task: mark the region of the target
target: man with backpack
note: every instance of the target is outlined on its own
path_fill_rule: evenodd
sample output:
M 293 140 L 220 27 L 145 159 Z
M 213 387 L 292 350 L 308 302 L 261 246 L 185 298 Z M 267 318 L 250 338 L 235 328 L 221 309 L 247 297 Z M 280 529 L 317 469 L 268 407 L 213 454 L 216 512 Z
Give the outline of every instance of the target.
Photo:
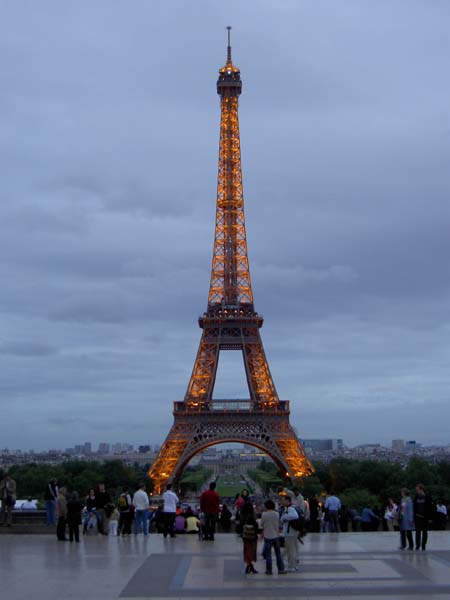
M 118 535 L 126 536 L 127 535 L 131 535 L 131 525 L 133 513 L 132 512 L 132 502 L 128 487 L 124 487 L 123 490 L 118 499 L 119 520 L 118 531 Z
M 282 533 L 285 543 L 287 562 L 287 571 L 290 572 L 298 571 L 297 560 L 297 541 L 299 530 L 301 526 L 299 517 L 297 511 L 292 505 L 291 497 L 287 495 L 282 498 L 283 506 L 283 510 L 280 518 L 283 528 Z
M 302 539 L 306 534 L 305 531 L 305 518 L 306 504 L 304 498 L 299 489 L 300 488 L 295 487 L 292 491 L 286 488 L 282 491 L 291 498 L 291 503 L 293 507 L 296 511 L 298 515 L 299 521 L 300 521 L 298 531 L 296 549 L 296 562 L 298 566 L 300 559 L 300 548 L 304 543 Z

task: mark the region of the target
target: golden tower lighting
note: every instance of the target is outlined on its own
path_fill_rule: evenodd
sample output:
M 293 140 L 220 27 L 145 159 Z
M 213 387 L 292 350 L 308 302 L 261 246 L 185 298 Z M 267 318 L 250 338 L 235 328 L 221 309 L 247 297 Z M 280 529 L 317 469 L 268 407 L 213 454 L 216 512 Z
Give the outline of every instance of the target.
M 161 492 L 166 483 L 178 480 L 184 468 L 195 455 L 211 445 L 227 442 L 238 442 L 252 445 L 264 451 L 273 459 L 287 479 L 298 479 L 313 473 L 313 468 L 289 422 L 289 401 L 279 400 L 265 354 L 259 330 L 263 324 L 263 319 L 254 308 L 247 249 L 242 178 L 238 109 L 238 103 L 242 88 L 239 69 L 232 63 L 230 36 L 231 27 L 228 27 L 227 63 L 219 71 L 217 90 L 221 100 L 221 110 L 215 236 L 207 310 L 198 320 L 203 333 L 184 401 L 174 403 L 174 423 L 149 473 L 157 493 Z M 249 397 L 243 400 L 213 399 L 213 393 L 220 351 L 241 351 L 248 383 Z

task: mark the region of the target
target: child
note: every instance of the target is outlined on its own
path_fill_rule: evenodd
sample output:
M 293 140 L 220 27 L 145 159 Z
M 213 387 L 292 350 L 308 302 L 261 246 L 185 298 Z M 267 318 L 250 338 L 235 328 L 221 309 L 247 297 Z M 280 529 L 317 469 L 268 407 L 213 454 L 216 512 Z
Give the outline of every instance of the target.
M 118 509 L 114 506 L 111 511 L 109 518 L 109 531 L 110 535 L 115 536 L 119 535 L 118 532 L 118 523 L 120 516 Z

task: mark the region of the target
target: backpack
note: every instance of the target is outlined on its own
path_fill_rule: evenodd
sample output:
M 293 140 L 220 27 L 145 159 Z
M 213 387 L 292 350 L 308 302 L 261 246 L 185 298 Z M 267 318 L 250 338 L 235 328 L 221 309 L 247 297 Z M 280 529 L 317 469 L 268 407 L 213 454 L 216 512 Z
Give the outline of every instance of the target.
M 293 520 L 288 521 L 289 527 L 296 531 L 302 531 L 304 524 L 304 515 L 303 511 L 300 510 L 295 507 L 293 507 L 297 514 L 297 518 Z
M 242 536 L 243 540 L 255 540 L 256 538 L 256 534 L 254 525 L 250 524 L 244 524 L 243 529 Z
M 123 512 L 127 510 L 129 506 L 127 498 L 125 494 L 121 494 L 118 501 L 119 510 Z

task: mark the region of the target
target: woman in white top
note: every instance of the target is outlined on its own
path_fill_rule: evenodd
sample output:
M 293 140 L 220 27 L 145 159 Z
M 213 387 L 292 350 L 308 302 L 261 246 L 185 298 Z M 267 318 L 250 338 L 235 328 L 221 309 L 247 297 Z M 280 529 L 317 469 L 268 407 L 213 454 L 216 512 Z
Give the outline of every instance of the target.
M 263 555 L 266 561 L 266 575 L 272 575 L 272 546 L 275 552 L 278 572 L 278 574 L 282 574 L 286 573 L 280 550 L 279 535 L 280 521 L 279 514 L 275 509 L 275 503 L 271 500 L 267 500 L 264 505 L 266 509 L 261 518 L 261 527 L 263 531 L 264 539 L 264 544 Z

